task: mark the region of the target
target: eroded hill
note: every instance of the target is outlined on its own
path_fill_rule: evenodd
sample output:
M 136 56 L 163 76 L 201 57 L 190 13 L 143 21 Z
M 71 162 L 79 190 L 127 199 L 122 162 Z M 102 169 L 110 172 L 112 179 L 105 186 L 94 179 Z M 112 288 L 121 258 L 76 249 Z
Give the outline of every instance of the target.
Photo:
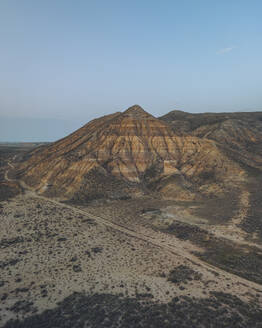
M 262 169 L 262 112 L 247 112 L 225 113 L 210 113 L 192 114 L 180 111 L 171 111 L 171 112 L 159 118 L 173 127 L 171 128 L 181 136 L 186 135 L 191 135 L 203 139 L 215 140 L 219 146 L 234 160 L 248 167 Z
M 221 113 L 219 123 L 215 114 L 194 115 L 180 112 L 181 119 L 163 121 L 152 116 L 136 105 L 121 113 L 117 113 L 92 121 L 69 136 L 50 145 L 43 145 L 26 153 L 10 153 L 3 162 L 1 173 L 2 182 L 23 187 L 24 193 L 0 203 L 1 229 L 0 234 L 1 264 L 0 291 L 1 295 L 0 324 L 7 328 L 30 327 L 97 327 L 238 327 L 260 327 L 262 314 L 262 259 L 261 252 L 262 228 L 261 221 L 262 205 L 260 158 L 261 147 L 259 113 L 252 116 L 256 122 L 248 124 L 248 118 L 234 113 L 226 120 Z M 188 131 L 183 128 L 190 123 Z
M 140 106 L 136 105 L 121 113 L 116 113 L 92 121 L 67 137 L 47 146 L 32 151 L 20 167 L 20 177 L 29 185 L 41 193 L 66 199 L 78 199 L 87 200 L 107 197 L 120 198 L 130 197 L 153 192 L 160 192 L 161 196 L 171 198 L 190 200 L 208 195 L 223 194 L 246 179 L 246 171 L 241 162 L 237 161 L 228 154 L 215 139 L 204 137 L 198 133 L 181 133 L 174 128 L 172 123 L 158 119 L 147 113 Z M 259 154 L 256 161 L 260 161 Z

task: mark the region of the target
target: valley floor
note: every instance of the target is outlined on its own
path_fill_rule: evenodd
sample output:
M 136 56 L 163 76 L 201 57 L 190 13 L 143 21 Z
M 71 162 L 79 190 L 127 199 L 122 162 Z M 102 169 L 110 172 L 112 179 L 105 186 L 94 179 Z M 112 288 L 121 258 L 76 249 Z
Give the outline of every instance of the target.
M 260 245 L 242 238 L 235 240 L 234 233 L 228 234 L 228 238 L 221 238 L 222 228 L 218 228 L 219 233 L 204 220 L 192 215 L 192 211 L 182 210 L 178 203 L 159 200 L 147 197 L 143 199 L 94 203 L 86 207 L 67 204 L 40 196 L 27 189 L 23 194 L 1 202 L 0 214 L 1 218 L 0 241 L 0 327 L 17 327 L 180 327 L 262 327 L 262 266 Z M 190 220 L 183 222 L 182 215 L 188 215 Z M 11 179 L 7 171 L 5 180 Z

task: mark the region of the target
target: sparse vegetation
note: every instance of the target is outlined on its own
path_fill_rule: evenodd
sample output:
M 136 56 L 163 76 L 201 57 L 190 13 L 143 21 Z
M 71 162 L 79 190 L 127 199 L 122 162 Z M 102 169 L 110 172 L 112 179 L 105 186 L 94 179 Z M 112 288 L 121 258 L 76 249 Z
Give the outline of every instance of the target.
M 173 283 L 177 284 L 182 283 L 186 283 L 189 281 L 196 280 L 200 280 L 202 275 L 202 274 L 199 273 L 184 265 L 181 265 L 171 270 L 168 276 L 168 281 L 170 281 Z
M 71 142 L 70 137 L 24 154 L 8 151 L 2 157 L 0 163 L 0 202 L 1 223 L 0 240 L 1 257 L 0 265 L 1 275 L 0 286 L 1 292 L 0 321 L 5 328 L 58 327 L 141 327 L 218 327 L 262 327 L 261 288 L 247 280 L 262 284 L 262 254 L 259 248 L 239 244 L 207 231 L 209 226 L 223 226 L 229 223 L 241 209 L 239 195 L 243 191 L 250 193 L 244 214 L 237 227 L 243 229 L 251 240 L 260 242 L 262 234 L 261 215 L 261 143 L 256 137 L 261 135 L 261 114 L 251 115 L 241 114 L 241 121 L 234 115 L 200 115 L 196 120 L 194 115 L 178 112 L 179 124 L 173 124 L 178 132 L 173 134 L 171 126 L 149 116 L 137 105 L 125 114 L 118 114 L 97 121 L 102 125 L 97 127 L 95 122 L 89 135 L 89 125 L 75 134 L 77 141 Z M 16 153 L 16 161 L 21 160 L 18 175 L 5 170 Z M 44 182 L 36 192 L 17 182 L 16 177 L 33 186 Z M 159 137 L 157 142 L 147 141 L 147 134 Z M 121 124 L 124 120 L 132 129 L 123 131 Z M 65 197 L 63 205 L 50 197 Z M 164 208 L 170 206 L 174 208 L 163 218 Z M 105 149 L 106 136 L 110 136 L 110 145 Z M 70 141 L 71 149 L 64 143 L 65 139 Z M 140 155 L 145 153 L 145 162 Z M 190 138 L 179 138 L 179 134 Z M 160 225 L 153 225 L 155 219 Z M 227 272 L 218 271 L 217 267 Z
M 219 267 L 226 271 L 231 272 L 247 279 L 260 283 L 262 283 L 262 256 L 259 249 L 246 246 L 238 246 L 228 240 L 218 238 L 204 230 L 196 226 L 191 225 L 179 222 L 175 222 L 166 228 L 166 232 L 173 234 L 178 238 L 182 240 L 188 240 L 201 247 L 205 250 L 203 253 L 198 252 L 194 253 L 203 260 L 211 264 Z
M 60 328 L 108 327 L 125 328 L 160 328 L 158 327 L 170 328 L 177 327 L 182 328 L 195 327 L 226 328 L 230 327 L 239 328 L 246 328 L 248 327 L 257 328 L 261 327 L 262 311 L 254 304 L 245 303 L 236 297 L 225 293 L 212 292 L 211 297 L 204 299 L 197 299 L 193 300 L 189 297 L 177 297 L 167 304 L 158 304 L 149 300 L 144 304 L 133 298 L 125 298 L 121 296 L 106 294 L 97 294 L 89 296 L 79 293 L 75 293 L 63 300 L 55 309 L 44 311 L 43 313 L 32 316 L 22 321 L 16 320 L 9 321 L 3 328 L 37 328 L 41 326 L 43 328 L 49 328 L 53 327 Z

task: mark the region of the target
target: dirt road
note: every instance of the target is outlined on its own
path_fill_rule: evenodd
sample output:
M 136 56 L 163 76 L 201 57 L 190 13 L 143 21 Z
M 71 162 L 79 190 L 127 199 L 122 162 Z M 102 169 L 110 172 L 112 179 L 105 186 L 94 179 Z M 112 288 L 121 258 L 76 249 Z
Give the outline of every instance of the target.
M 22 181 L 18 181 L 23 189 L 25 190 L 25 197 L 31 197 L 55 204 L 55 205 L 63 208 L 67 208 L 74 212 L 74 213 L 83 215 L 94 220 L 98 223 L 106 226 L 135 238 L 151 244 L 155 246 L 160 248 L 166 252 L 179 256 L 197 265 L 201 268 L 208 270 L 212 270 L 220 274 L 221 279 L 229 278 L 254 288 L 262 292 L 262 286 L 259 284 L 250 281 L 233 274 L 225 271 L 219 268 L 209 264 L 201 260 L 197 257 L 185 250 L 185 249 L 181 243 L 181 241 L 174 236 L 172 236 L 172 243 L 165 233 L 148 231 L 147 234 L 132 230 L 129 227 L 114 223 L 111 221 L 96 215 L 90 213 L 86 210 L 80 209 L 68 204 L 61 203 L 60 201 L 42 196 L 37 194 L 33 189 L 28 186 Z M 6 181 L 17 181 L 17 180 L 9 178 L 8 174 L 10 170 L 15 168 L 11 161 L 8 162 L 9 170 L 6 171 L 5 176 Z

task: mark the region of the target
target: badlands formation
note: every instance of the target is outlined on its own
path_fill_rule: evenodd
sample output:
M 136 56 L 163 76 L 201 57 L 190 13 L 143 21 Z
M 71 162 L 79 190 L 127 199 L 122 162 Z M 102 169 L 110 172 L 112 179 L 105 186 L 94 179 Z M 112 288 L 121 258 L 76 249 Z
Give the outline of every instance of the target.
M 130 197 L 140 194 L 158 192 L 164 197 L 189 200 L 206 194 L 223 193 L 237 183 L 244 180 L 246 172 L 241 162 L 233 158 L 223 148 L 219 142 L 221 135 L 210 126 L 211 131 L 206 132 L 207 126 L 202 126 L 188 133 L 181 133 L 181 126 L 186 123 L 182 120 L 179 132 L 166 115 L 160 120 L 145 112 L 140 106 L 136 105 L 121 113 L 117 113 L 93 120 L 72 134 L 48 146 L 38 148 L 26 155 L 30 157 L 22 163 L 19 169 L 20 178 L 40 193 L 65 199 L 79 199 L 86 201 L 94 199 L 111 197 L 115 198 Z M 255 144 L 261 141 L 261 133 L 259 141 L 251 134 L 248 139 Z M 259 166 L 262 162 L 262 157 L 258 155 L 256 159 Z M 103 181 L 103 187 L 99 188 L 99 181 Z M 223 140 L 222 145 L 227 141 Z
M 136 105 L 124 111 L 93 120 L 72 134 L 56 142 L 35 147 L 0 145 L 0 216 L 1 220 L 0 239 L 0 326 L 6 328 L 82 328 L 87 327 L 178 328 L 233 328 L 262 327 L 262 113 L 219 113 L 191 114 L 179 111 L 173 111 L 157 119 Z

